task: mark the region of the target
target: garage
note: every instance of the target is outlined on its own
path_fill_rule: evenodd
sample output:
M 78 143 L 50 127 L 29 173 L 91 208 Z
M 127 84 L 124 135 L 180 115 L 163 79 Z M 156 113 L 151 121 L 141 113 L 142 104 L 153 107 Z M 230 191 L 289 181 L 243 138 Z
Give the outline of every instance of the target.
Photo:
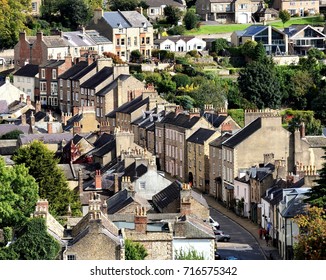
M 248 18 L 248 14 L 244 13 L 242 13 L 238 15 L 238 23 L 249 23 Z

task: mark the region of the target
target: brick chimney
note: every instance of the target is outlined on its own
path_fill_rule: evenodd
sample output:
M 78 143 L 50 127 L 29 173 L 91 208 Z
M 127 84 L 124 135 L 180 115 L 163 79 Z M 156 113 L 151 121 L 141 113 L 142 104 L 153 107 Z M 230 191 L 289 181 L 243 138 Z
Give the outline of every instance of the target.
M 303 121 L 300 126 L 300 130 L 299 128 L 300 132 L 300 136 L 301 138 L 305 138 L 305 124 Z
M 95 189 L 97 190 L 101 190 L 102 188 L 102 177 L 101 172 L 100 170 L 96 170 L 95 181 Z
M 200 117 L 200 110 L 197 108 L 191 108 L 189 112 L 190 119 L 191 118 L 195 116 Z
M 39 31 L 38 31 L 36 35 L 37 41 L 39 41 L 40 44 L 43 40 L 43 32 Z
M 82 133 L 81 132 L 81 126 L 79 122 L 74 122 L 73 131 L 74 136 L 76 134 Z
M 226 123 L 222 123 L 221 128 L 221 132 L 230 132 L 232 131 L 232 127 L 230 123 L 228 122 Z
M 46 218 L 46 217 L 48 213 L 49 205 L 48 206 L 48 202 L 45 198 L 44 200 L 40 199 L 41 200 L 38 200 L 35 208 L 34 217 L 39 217 Z
M 33 129 L 35 125 L 35 117 L 33 113 L 34 112 L 31 112 L 30 121 L 30 125 Z
M 144 207 L 137 207 L 136 210 L 134 218 L 135 227 L 135 231 L 138 233 L 146 233 L 147 229 L 147 222 L 148 220 L 146 212 L 146 208 Z
M 83 195 L 83 176 L 82 169 L 79 169 L 78 172 L 78 184 L 79 196 L 82 197 Z
M 26 41 L 26 33 L 27 32 L 23 31 L 19 33 L 19 41 Z
M 185 183 L 182 186 L 182 188 L 180 194 L 180 213 L 183 215 L 187 215 L 191 214 L 191 188 L 189 184 Z
M 21 117 L 21 125 L 26 125 L 27 123 L 26 118 L 26 114 L 22 114 Z
M 30 95 L 27 95 L 26 98 L 26 103 L 27 105 L 31 105 L 31 102 Z
M 36 113 L 41 111 L 41 105 L 40 101 L 36 101 L 35 106 L 35 111 Z
M 24 95 L 22 94 L 20 94 L 20 96 L 19 100 L 21 103 L 24 102 Z
M 48 134 L 52 134 L 53 132 L 53 123 L 51 122 L 47 122 L 47 130 Z
M 101 8 L 97 8 L 94 10 L 94 14 L 93 19 L 95 24 L 98 24 L 98 20 L 100 20 L 103 16 L 103 9 Z

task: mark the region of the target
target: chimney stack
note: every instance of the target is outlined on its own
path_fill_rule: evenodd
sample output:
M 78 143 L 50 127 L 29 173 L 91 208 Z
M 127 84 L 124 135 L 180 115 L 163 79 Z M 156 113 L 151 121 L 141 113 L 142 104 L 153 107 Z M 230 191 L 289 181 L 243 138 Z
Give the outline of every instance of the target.
M 27 105 L 31 105 L 31 102 L 30 95 L 27 95 L 26 98 L 26 103 Z
M 120 192 L 119 191 L 119 183 L 118 178 L 119 178 L 118 174 L 114 174 L 114 193 Z
M 20 99 L 19 100 L 20 102 L 24 102 L 24 95 L 22 94 L 20 94 Z
M 33 112 L 31 112 L 30 121 L 30 125 L 32 128 L 33 129 L 35 125 L 35 118 Z
M 35 208 L 34 217 L 39 217 L 46 218 L 46 217 L 48 213 L 49 205 L 48 206 L 48 202 L 45 198 L 44 200 L 40 199 L 41 200 L 38 200 Z
M 47 122 L 47 130 L 48 134 L 52 134 L 53 132 L 53 123 L 51 122 Z
M 26 118 L 26 114 L 22 114 L 21 117 L 21 123 L 22 125 L 26 125 L 27 123 Z
M 35 111 L 36 113 L 41 111 L 41 105 L 40 101 L 36 101 L 35 106 Z
M 138 233 L 146 233 L 147 229 L 147 220 L 146 208 L 144 207 L 137 207 L 136 210 L 134 219 L 135 227 L 135 231 Z
M 301 138 L 305 138 L 305 124 L 303 121 L 300 126 L 300 136 Z
M 102 179 L 101 172 L 100 170 L 96 170 L 95 181 L 95 189 L 97 190 L 101 190 L 102 188 Z

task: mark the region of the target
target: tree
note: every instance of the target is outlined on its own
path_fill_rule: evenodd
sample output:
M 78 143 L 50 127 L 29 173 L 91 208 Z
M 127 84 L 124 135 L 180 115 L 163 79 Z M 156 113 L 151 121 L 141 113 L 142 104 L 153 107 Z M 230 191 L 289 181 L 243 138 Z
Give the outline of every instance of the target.
M 61 248 L 59 243 L 50 235 L 47 232 L 47 227 L 44 218 L 31 218 L 26 224 L 22 230 L 16 241 L 12 243 L 9 247 L 17 254 L 19 260 L 53 260 L 57 259 L 59 252 Z
M 168 35 L 183 35 L 185 32 L 185 27 L 180 25 L 175 25 L 177 26 L 174 26 L 167 30 Z
M 319 172 L 319 179 L 316 180 L 317 185 L 312 188 L 311 189 L 308 193 L 308 199 L 306 199 L 306 203 L 307 202 L 311 205 L 326 209 L 326 148 L 324 146 L 324 153 L 323 157 L 322 157 L 325 161 L 322 166 L 322 168 Z
M 30 10 L 31 5 L 30 4 L 30 0 L 22 0 L 18 1 L 10 0 L 0 0 L 1 11 L 0 24 L 0 48 L 12 48 L 18 41 L 19 33 L 23 30 L 27 30 L 26 25 L 27 14 L 26 11 Z
M 109 52 L 103 52 L 103 56 L 110 58 L 111 58 L 114 64 L 124 64 L 124 61 L 117 55 L 113 53 Z
M 326 88 L 324 87 L 319 93 L 317 97 L 312 100 L 311 105 L 311 109 L 315 112 L 316 118 L 320 119 L 323 124 L 325 125 L 326 123 Z
M 244 55 L 248 60 L 248 58 L 252 60 L 253 59 L 255 58 L 256 54 L 256 49 L 257 43 L 256 41 L 248 40 L 242 45 L 241 46 L 241 51 L 242 55 Z
M 299 235 L 296 237 L 297 241 L 293 246 L 294 252 L 294 258 L 298 260 L 326 260 L 326 220 L 325 209 L 316 207 L 308 208 L 308 213 L 296 216 L 294 220 L 299 228 Z
M 128 239 L 126 239 L 125 242 L 125 259 L 128 260 L 144 260 L 148 254 L 145 248 L 142 244 L 138 242 L 134 242 Z
M 131 50 L 130 57 L 130 61 L 133 62 L 139 62 L 141 60 L 142 56 L 139 50 L 133 50 L 132 52 Z
M 266 61 L 267 57 L 265 48 L 262 42 L 260 40 L 255 47 L 255 53 L 253 57 L 254 60 L 262 62 Z
M 68 186 L 67 181 L 62 170 L 57 165 L 59 161 L 55 157 L 53 152 L 48 149 L 41 141 L 34 141 L 30 144 L 19 148 L 12 157 L 12 158 L 16 164 L 25 164 L 29 171 L 29 174 L 34 177 L 39 186 L 39 197 L 47 199 L 49 202 L 49 207 L 51 214 L 61 216 L 66 215 L 68 206 L 70 204 L 73 215 L 79 215 L 81 206 L 77 194 L 69 189 Z
M 182 16 L 182 13 L 180 9 L 176 7 L 169 5 L 168 5 L 164 7 L 164 14 L 166 18 L 166 22 L 172 25 L 178 25 L 178 23 L 180 20 Z
M 22 225 L 34 210 L 38 197 L 38 186 L 34 178 L 28 173 L 28 169 L 23 165 L 15 165 L 11 168 L 6 167 L 3 158 L 0 156 L 0 228 L 7 226 L 14 227 L 18 227 Z
M 191 78 L 187 75 L 180 73 L 177 74 L 172 77 L 172 82 L 173 80 L 176 84 L 177 89 L 178 88 L 181 87 L 185 87 L 186 85 L 190 85 L 191 83 Z
M 263 63 L 258 61 L 253 61 L 247 65 L 244 69 L 240 70 L 238 79 L 238 83 L 240 91 L 247 100 L 252 103 L 256 105 L 258 109 L 267 108 L 277 108 L 281 105 L 282 95 L 280 88 L 280 82 L 276 73 L 272 62 L 267 62 Z
M 280 10 L 279 13 L 279 17 L 281 20 L 283 24 L 283 28 L 284 28 L 284 24 L 288 21 L 290 20 L 291 16 L 291 14 L 286 10 Z
M 175 97 L 175 102 L 179 105 L 186 110 L 189 110 L 194 107 L 194 102 L 195 102 L 193 98 L 192 98 L 188 95 L 181 95 L 183 96 L 179 96 Z
M 193 10 L 188 10 L 185 15 L 183 20 L 185 25 L 185 28 L 188 30 L 194 29 L 197 25 L 198 21 L 198 17 L 197 16 Z
M 212 44 L 211 52 L 215 52 L 218 55 L 220 55 L 222 51 L 223 51 L 228 48 L 229 48 L 229 42 L 224 38 L 219 38 L 215 40 Z
M 191 250 L 189 247 L 188 251 L 186 251 L 182 248 L 179 249 L 181 250 L 175 250 L 175 259 L 178 260 L 204 260 L 204 258 L 203 253 L 199 254 L 195 249 L 191 248 Z
M 12 131 L 7 133 L 1 136 L 0 139 L 18 139 L 19 135 L 24 133 L 20 130 L 14 130 Z
M 131 11 L 135 10 L 135 8 L 139 6 L 140 2 L 139 0 L 111 0 L 110 3 L 110 9 L 113 11 L 119 11 L 117 10 L 124 11 Z

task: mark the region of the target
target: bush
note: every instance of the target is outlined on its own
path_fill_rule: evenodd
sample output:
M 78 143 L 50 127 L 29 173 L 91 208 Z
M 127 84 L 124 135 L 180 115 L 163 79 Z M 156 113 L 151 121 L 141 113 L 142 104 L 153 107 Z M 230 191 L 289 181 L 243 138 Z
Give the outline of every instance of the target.
M 12 131 L 7 133 L 3 135 L 2 135 L 0 139 L 18 139 L 19 135 L 22 134 L 23 134 L 23 132 L 19 130 L 14 130 Z
M 192 50 L 186 53 L 192 57 L 196 57 L 195 58 L 199 57 L 198 52 L 197 50 Z
M 185 27 L 183 26 L 175 26 L 167 30 L 167 33 L 170 35 L 183 35 L 185 32 Z

